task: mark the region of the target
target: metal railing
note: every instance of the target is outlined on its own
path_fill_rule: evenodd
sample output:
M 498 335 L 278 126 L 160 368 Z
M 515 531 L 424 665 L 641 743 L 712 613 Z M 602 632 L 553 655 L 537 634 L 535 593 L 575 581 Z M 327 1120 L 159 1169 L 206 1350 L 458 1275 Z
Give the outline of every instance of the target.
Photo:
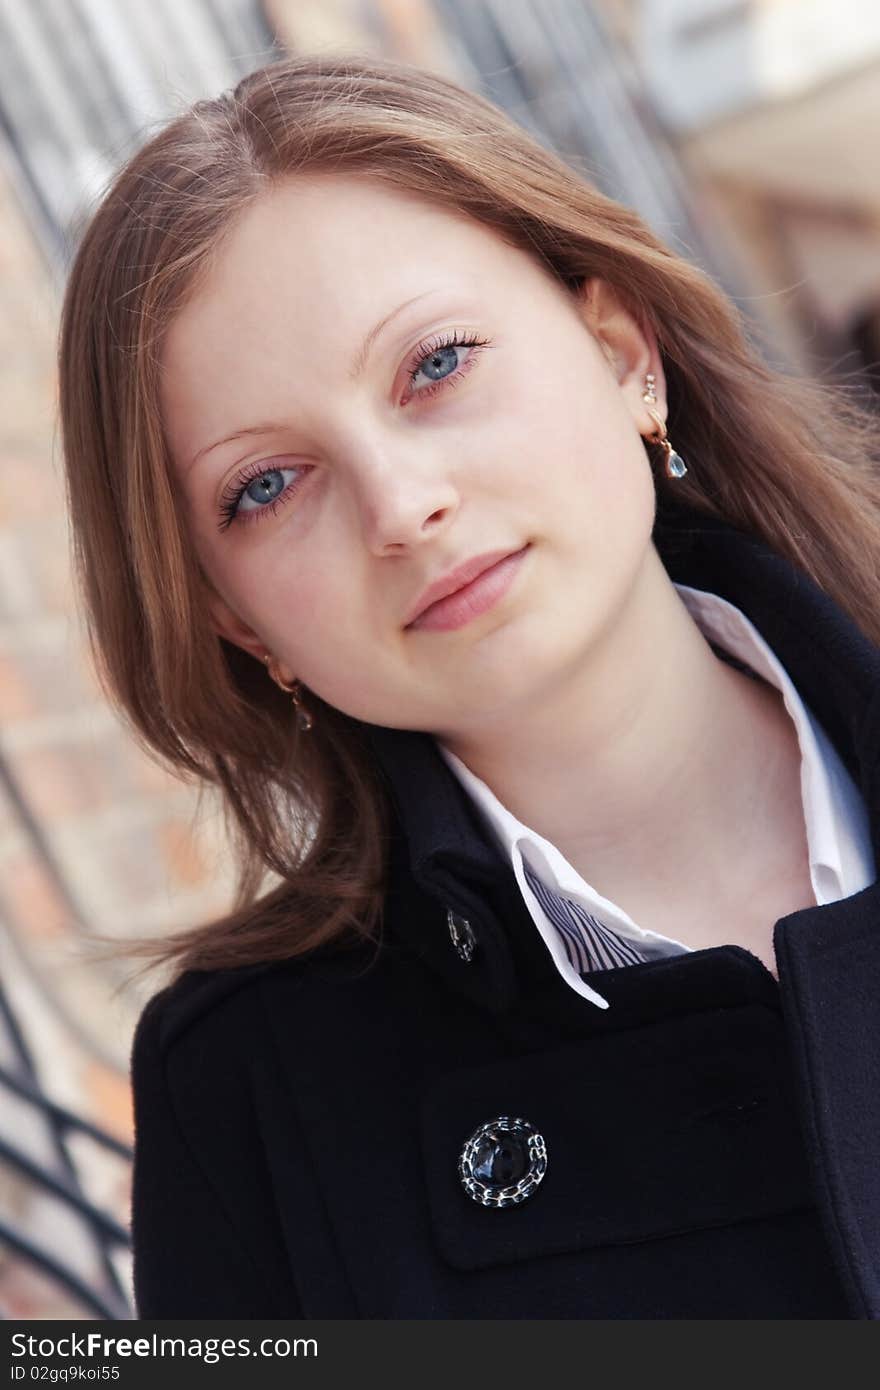
M 104 1278 L 101 1287 L 92 1287 L 68 1261 L 40 1245 L 5 1213 L 0 1213 L 0 1239 L 21 1258 L 62 1287 L 94 1315 L 108 1320 L 129 1319 L 135 1316 L 130 1298 L 111 1257 L 111 1247 L 130 1248 L 128 1229 L 90 1199 L 83 1187 L 78 1169 L 67 1143 L 70 1133 L 81 1133 L 130 1164 L 133 1156 L 131 1148 L 76 1113 L 50 1099 L 43 1091 L 32 1055 L 7 994 L 0 983 L 0 1015 L 16 1061 L 16 1071 L 0 1065 L 0 1092 L 7 1090 L 32 1107 L 44 1119 L 56 1163 L 52 1168 L 9 1139 L 0 1135 L 0 1161 L 78 1216 L 84 1236 L 95 1248 Z

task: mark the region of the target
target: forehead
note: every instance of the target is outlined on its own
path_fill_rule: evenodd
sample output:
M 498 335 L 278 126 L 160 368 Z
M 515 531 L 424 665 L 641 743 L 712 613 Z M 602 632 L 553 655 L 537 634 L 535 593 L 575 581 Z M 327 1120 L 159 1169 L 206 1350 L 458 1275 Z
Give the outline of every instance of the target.
M 320 305 L 382 312 L 388 293 L 415 294 L 440 273 L 470 277 L 474 282 L 507 272 L 522 253 L 509 246 L 494 230 L 456 211 L 364 175 L 314 174 L 283 180 L 248 205 L 222 237 L 195 292 L 177 318 L 193 320 L 222 299 L 228 307 L 248 308 L 258 297 L 276 305 L 281 296 L 286 307 L 306 315 Z
M 230 412 L 237 428 L 251 413 L 319 409 L 338 391 L 352 390 L 346 375 L 366 333 L 403 302 L 434 290 L 433 302 L 426 298 L 424 313 L 466 313 L 487 303 L 510 306 L 512 293 L 529 289 L 531 276 L 543 276 L 535 261 L 480 222 L 365 175 L 321 175 L 284 179 L 250 204 L 224 234 L 190 298 L 170 323 L 162 347 L 162 407 L 173 453 L 203 444 L 202 434 L 225 428 Z

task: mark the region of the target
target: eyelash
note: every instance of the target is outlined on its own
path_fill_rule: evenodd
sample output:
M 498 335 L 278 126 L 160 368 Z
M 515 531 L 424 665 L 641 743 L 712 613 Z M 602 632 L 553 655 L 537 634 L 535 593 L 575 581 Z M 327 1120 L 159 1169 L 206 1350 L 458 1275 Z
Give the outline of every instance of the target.
M 489 339 L 481 339 L 476 333 L 452 332 L 419 344 L 407 364 L 407 376 L 411 387 L 425 361 L 445 347 L 466 347 L 475 349 L 453 373 L 439 380 L 429 387 L 415 392 L 415 398 L 429 397 L 446 388 L 448 383 L 457 384 L 475 362 L 480 349 L 492 345 Z M 226 488 L 220 498 L 220 530 L 224 531 L 233 523 L 249 522 L 270 513 L 275 516 L 278 505 L 286 501 L 299 486 L 303 476 L 288 485 L 283 492 L 264 506 L 240 513 L 237 508 L 246 489 L 252 481 L 270 472 L 281 471 L 266 467 L 266 459 L 249 464 Z

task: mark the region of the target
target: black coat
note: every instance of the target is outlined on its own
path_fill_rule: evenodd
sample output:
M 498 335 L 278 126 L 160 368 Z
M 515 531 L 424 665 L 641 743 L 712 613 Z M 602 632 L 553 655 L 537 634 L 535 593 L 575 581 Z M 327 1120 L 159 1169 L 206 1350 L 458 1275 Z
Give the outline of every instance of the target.
M 780 982 L 747 950 L 731 944 L 601 973 L 592 981 L 611 1005 L 604 1011 L 574 993 L 559 976 L 523 902 L 512 869 L 481 827 L 465 793 L 428 735 L 363 726 L 391 788 L 395 812 L 384 932 L 380 952 L 324 950 L 306 961 L 189 975 L 148 1002 L 137 1027 L 132 1056 L 136 1135 L 132 1217 L 136 1300 L 140 1317 L 374 1318 L 880 1317 L 880 886 L 781 918 L 773 933 Z M 880 863 L 880 652 L 827 596 L 783 559 L 741 531 L 667 505 L 654 537 L 671 579 L 725 596 L 752 619 L 827 732 L 866 799 Z M 494 1210 L 468 1196 L 458 1168 L 464 1143 L 480 1125 L 503 1116 L 527 1121 L 544 1137 L 547 1171 L 526 1199 Z M 512 1182 L 519 1151 L 514 1142 L 510 1169 L 496 1149 L 481 1172 L 486 1182 Z

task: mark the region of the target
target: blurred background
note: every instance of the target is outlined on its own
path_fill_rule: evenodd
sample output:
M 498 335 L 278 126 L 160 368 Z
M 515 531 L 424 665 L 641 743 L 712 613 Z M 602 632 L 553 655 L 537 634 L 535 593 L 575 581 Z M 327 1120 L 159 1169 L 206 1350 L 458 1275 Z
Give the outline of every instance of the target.
M 234 85 L 241 75 L 288 52 L 344 50 L 388 54 L 443 73 L 491 98 L 612 196 L 637 209 L 670 246 L 712 273 L 746 314 L 773 365 L 858 389 L 870 403 L 880 391 L 880 10 L 875 0 L 264 0 L 0 0 L 0 1314 L 7 1318 L 131 1318 L 133 1313 L 128 1235 L 131 1128 L 128 1061 L 134 1019 L 161 979 L 119 990 L 125 965 L 94 965 L 83 951 L 88 932 L 155 933 L 207 919 L 229 905 L 231 878 L 216 804 L 169 777 L 139 750 L 95 684 L 74 593 L 57 436 L 55 352 L 60 296 L 79 227 L 117 165 L 183 106 Z

